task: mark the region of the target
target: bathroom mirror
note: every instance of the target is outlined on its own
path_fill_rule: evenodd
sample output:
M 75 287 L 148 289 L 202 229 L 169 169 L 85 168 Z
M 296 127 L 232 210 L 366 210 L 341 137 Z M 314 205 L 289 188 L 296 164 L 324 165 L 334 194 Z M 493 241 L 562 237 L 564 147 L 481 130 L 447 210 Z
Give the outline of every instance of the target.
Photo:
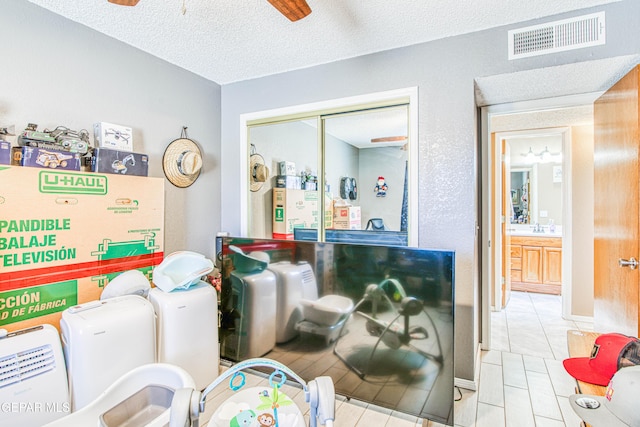
M 222 268 L 220 345 L 222 358 L 234 362 L 256 357 L 272 358 L 286 365 L 307 381 L 321 375 L 332 376 L 337 394 L 449 425 L 453 424 L 454 252 L 398 247 L 226 237 L 220 237 L 222 255 L 220 259 Z
M 536 204 L 531 201 L 531 186 L 532 168 L 522 168 L 512 167 L 510 172 L 511 176 L 511 201 L 512 213 L 510 221 L 513 224 L 528 224 L 533 221 L 535 224 L 536 216 L 536 210 L 532 207 Z

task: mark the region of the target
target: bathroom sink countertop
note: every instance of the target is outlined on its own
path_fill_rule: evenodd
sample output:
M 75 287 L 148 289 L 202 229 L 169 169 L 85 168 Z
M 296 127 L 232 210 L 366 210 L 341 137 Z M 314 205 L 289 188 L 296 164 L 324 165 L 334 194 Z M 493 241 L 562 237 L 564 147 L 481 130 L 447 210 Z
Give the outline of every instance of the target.
M 554 233 L 550 232 L 548 226 L 543 226 L 543 231 L 541 232 L 534 231 L 534 225 L 513 225 L 507 229 L 508 233 L 512 236 L 520 236 L 543 237 L 562 237 L 562 229 L 560 226 L 556 226 Z

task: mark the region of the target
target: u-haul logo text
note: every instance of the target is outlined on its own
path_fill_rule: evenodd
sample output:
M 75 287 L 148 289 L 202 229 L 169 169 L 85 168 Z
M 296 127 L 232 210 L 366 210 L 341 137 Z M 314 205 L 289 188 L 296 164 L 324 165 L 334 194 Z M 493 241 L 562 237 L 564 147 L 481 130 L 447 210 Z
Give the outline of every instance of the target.
M 70 194 L 82 194 L 103 195 L 107 195 L 107 177 L 103 175 L 60 172 L 41 171 L 39 175 L 39 189 L 41 193 Z

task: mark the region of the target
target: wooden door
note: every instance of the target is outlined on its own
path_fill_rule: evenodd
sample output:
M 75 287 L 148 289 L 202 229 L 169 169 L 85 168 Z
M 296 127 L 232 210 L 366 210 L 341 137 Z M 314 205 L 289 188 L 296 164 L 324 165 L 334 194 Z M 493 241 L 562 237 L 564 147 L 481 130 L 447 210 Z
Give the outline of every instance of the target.
M 510 227 L 513 208 L 511 195 L 510 164 L 510 156 L 509 145 L 505 139 L 500 139 L 501 149 L 502 166 L 501 170 L 502 178 L 502 227 L 502 297 L 501 304 L 504 309 L 510 299 L 511 289 L 511 242 Z
M 635 336 L 639 334 L 639 312 L 638 269 L 619 266 L 619 260 L 638 259 L 639 221 L 639 121 L 639 69 L 636 67 L 600 97 L 594 104 L 594 281 L 594 328 L 600 332 L 618 332 Z

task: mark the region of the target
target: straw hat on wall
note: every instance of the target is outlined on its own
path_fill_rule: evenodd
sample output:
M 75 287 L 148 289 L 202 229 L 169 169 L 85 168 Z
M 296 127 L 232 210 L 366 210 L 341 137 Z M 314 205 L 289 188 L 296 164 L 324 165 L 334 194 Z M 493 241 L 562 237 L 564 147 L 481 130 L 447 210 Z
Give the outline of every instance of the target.
M 193 140 L 186 138 L 180 138 L 171 142 L 166 149 L 163 158 L 163 167 L 165 175 L 170 182 L 177 187 L 184 188 L 193 184 L 198 177 L 200 173 L 202 165 L 202 157 L 200 149 Z
M 267 180 L 269 176 L 269 170 L 265 163 L 264 158 L 259 154 L 251 154 L 250 159 L 250 165 L 249 169 L 250 179 L 250 190 L 254 192 L 258 191 L 264 184 Z

